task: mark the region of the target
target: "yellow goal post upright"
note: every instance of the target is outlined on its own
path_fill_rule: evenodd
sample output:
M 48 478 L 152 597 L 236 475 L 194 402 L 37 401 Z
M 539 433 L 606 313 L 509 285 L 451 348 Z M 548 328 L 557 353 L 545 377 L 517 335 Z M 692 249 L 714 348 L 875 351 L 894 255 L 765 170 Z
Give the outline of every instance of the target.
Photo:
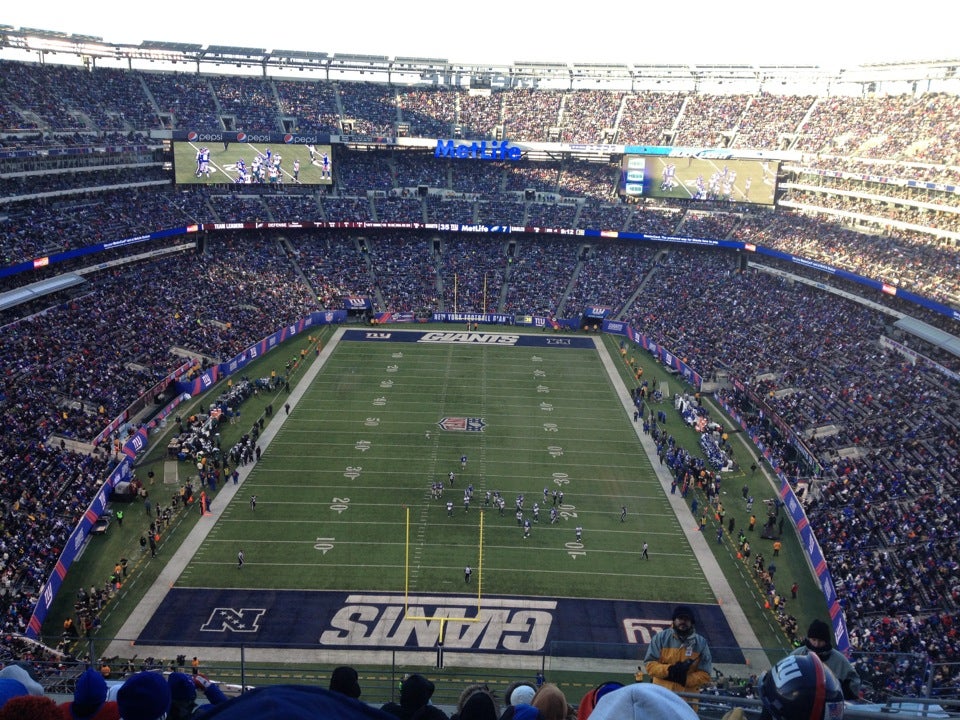
M 479 511 L 478 550 L 478 559 L 476 571 L 476 614 L 472 617 L 423 616 L 411 615 L 409 610 L 410 574 L 410 508 L 406 507 L 405 534 L 405 561 L 404 584 L 404 620 L 410 621 L 439 622 L 438 644 L 442 646 L 447 622 L 478 622 L 480 618 L 482 594 L 483 564 L 483 549 L 484 511 Z

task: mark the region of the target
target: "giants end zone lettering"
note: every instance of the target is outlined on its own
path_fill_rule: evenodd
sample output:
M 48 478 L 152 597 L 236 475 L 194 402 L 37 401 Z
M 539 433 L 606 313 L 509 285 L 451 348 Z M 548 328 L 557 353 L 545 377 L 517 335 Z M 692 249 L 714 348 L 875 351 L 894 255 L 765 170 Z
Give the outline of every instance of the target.
M 418 342 L 425 343 L 451 343 L 484 344 L 515 345 L 519 339 L 519 335 L 506 335 L 486 333 L 469 333 L 465 332 L 461 333 L 451 332 L 429 332 L 424 334 Z
M 204 632 L 230 632 L 253 633 L 259 632 L 259 620 L 266 612 L 266 608 L 245 608 L 241 609 L 227 608 L 215 608 L 211 613 L 206 622 L 199 629 Z
M 409 616 L 437 618 L 428 620 L 405 620 L 402 599 L 385 597 L 356 595 L 347 597 L 347 603 L 330 620 L 329 628 L 320 633 L 319 644 L 325 647 L 413 647 L 427 649 L 435 647 L 439 634 L 441 618 L 466 618 L 475 610 L 475 600 L 462 601 L 458 605 L 458 598 L 437 599 L 442 605 L 431 606 L 410 604 Z M 553 619 L 554 601 L 491 599 L 488 606 L 482 610 L 476 622 L 446 621 L 444 647 L 448 649 L 503 650 L 523 652 L 540 652 L 544 649 Z

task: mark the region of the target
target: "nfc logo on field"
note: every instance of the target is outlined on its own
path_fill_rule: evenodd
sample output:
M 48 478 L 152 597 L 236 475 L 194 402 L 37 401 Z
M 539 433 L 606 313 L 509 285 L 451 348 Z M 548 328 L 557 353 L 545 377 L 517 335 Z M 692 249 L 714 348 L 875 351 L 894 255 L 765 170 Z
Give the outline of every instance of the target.
M 486 424 L 484 418 L 472 417 L 444 417 L 437 424 L 442 430 L 453 431 L 483 432 Z
M 222 632 L 255 633 L 260 631 L 259 621 L 266 612 L 266 608 L 245 608 L 241 609 L 229 608 L 214 608 L 207 620 L 199 629 L 204 632 Z

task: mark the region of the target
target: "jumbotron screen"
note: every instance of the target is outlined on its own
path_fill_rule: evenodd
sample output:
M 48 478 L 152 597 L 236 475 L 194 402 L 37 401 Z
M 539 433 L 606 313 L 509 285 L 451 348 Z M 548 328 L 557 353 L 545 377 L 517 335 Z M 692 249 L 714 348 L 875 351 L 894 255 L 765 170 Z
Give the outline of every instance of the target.
M 333 154 L 330 144 L 307 145 L 234 142 L 210 142 L 205 144 L 188 141 L 173 141 L 173 150 L 175 183 L 183 184 L 329 185 L 333 183 Z
M 774 204 L 779 161 L 755 159 L 708 159 L 693 157 L 649 156 L 626 154 L 622 158 L 620 193 L 628 197 L 646 197 L 738 202 L 770 205 Z

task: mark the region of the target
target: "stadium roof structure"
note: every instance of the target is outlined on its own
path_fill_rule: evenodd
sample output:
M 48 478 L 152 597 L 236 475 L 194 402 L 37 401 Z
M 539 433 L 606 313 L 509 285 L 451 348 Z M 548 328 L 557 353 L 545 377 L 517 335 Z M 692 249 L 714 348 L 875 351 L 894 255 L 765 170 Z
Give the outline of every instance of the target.
M 396 57 L 303 50 L 251 48 L 144 40 L 140 45 L 109 43 L 99 37 L 0 24 L 0 60 L 16 54 L 18 59 L 46 62 L 51 55 L 65 55 L 64 64 L 155 69 L 143 63 L 193 64 L 197 72 L 221 72 L 213 68 L 226 62 L 239 68 L 237 74 L 278 75 L 294 70 L 308 73 L 304 79 L 321 72 L 328 81 L 333 71 L 347 81 L 362 75 L 364 81 L 457 87 L 489 83 L 494 90 L 515 87 L 551 89 L 610 89 L 670 91 L 771 92 L 790 92 L 790 86 L 801 87 L 804 95 L 810 92 L 849 94 L 923 92 L 947 92 L 960 94 L 960 59 L 868 64 L 844 68 L 829 68 L 815 65 L 671 64 L 596 63 L 521 61 L 506 64 L 462 63 L 444 58 Z
M 960 358 L 960 338 L 914 318 L 904 316 L 893 324 L 900 329 Z

